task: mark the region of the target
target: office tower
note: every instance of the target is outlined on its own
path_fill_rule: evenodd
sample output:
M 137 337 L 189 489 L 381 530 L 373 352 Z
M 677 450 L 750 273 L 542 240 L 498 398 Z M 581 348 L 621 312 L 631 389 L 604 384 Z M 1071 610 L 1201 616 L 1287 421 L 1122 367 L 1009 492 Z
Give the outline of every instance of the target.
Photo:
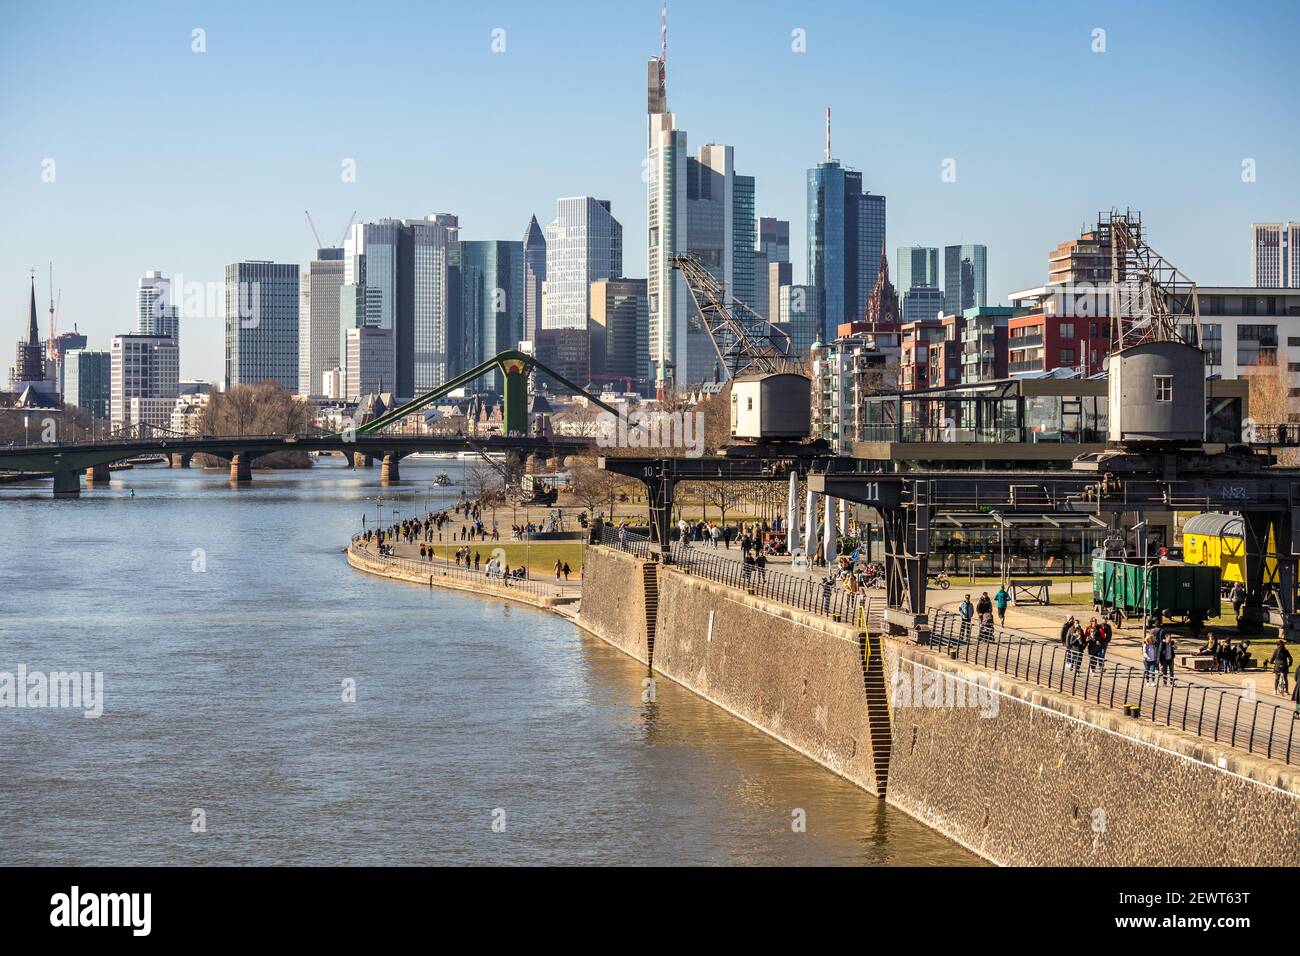
M 807 171 L 808 283 L 818 288 L 821 301 L 824 342 L 833 339 L 838 324 L 860 320 L 864 313 L 867 299 L 875 285 L 886 240 L 886 201 L 884 196 L 863 192 L 861 172 L 840 166 L 839 162 L 830 158 L 828 147 L 826 160 Z
M 620 384 L 626 390 L 638 390 L 638 382 L 646 380 L 644 359 L 648 336 L 648 309 L 646 297 L 646 279 L 600 279 L 592 284 L 590 293 L 591 311 L 590 338 L 590 377 L 596 383 Z
M 931 321 L 944 312 L 945 298 L 943 290 L 935 286 L 922 285 L 912 287 L 902 293 L 902 322 Z
M 557 218 L 548 225 L 546 242 L 547 256 L 542 326 L 538 354 L 543 363 L 578 384 L 585 384 L 590 372 L 588 361 L 582 357 L 578 336 L 546 334 L 560 330 L 580 330 L 586 335 L 590 313 L 590 286 L 597 280 L 620 277 L 622 273 L 622 227 L 612 215 L 609 201 L 582 196 L 557 200 Z
M 373 326 L 362 326 L 348 329 L 345 334 L 346 343 L 345 347 L 347 360 L 345 394 L 346 401 L 356 401 L 366 395 L 392 391 L 392 383 L 397 374 L 396 365 L 395 330 Z
M 789 262 L 790 236 L 790 221 L 768 217 L 760 217 L 757 221 L 757 248 L 766 254 L 769 263 L 778 262 Z
M 821 298 L 816 287 L 808 285 L 793 285 L 787 284 L 780 287 L 778 305 L 778 319 L 791 339 L 790 346 L 792 354 L 806 359 L 814 343 L 822 340 L 823 320 L 820 312 Z
M 915 287 L 927 287 L 940 288 L 943 284 L 939 271 L 939 249 L 935 247 L 912 246 L 898 248 L 897 253 L 897 288 L 904 293 Z
M 113 337 L 111 350 L 109 414 L 113 429 L 128 428 L 137 425 L 167 427 L 179 389 L 179 361 L 176 341 L 172 336 L 128 334 Z M 295 266 L 286 266 L 293 276 L 293 286 L 297 285 L 297 271 Z M 293 299 L 296 312 L 297 289 L 293 288 Z M 226 366 L 230 367 L 229 350 Z M 228 277 L 233 266 L 227 266 Z
M 404 400 L 434 388 L 464 369 L 467 348 L 460 333 L 459 304 L 459 228 L 457 216 L 441 213 L 422 219 L 388 219 L 355 225 L 344 245 L 344 277 L 340 297 L 340 337 L 345 339 L 347 330 L 364 326 L 393 330 L 395 377 L 386 387 Z M 340 356 L 346 372 L 346 341 L 343 341 Z
M 1300 222 L 1252 223 L 1251 285 L 1257 288 L 1300 288 Z
M 69 350 L 64 356 L 64 403 L 80 408 L 97 420 L 108 419 L 112 377 L 112 357 L 109 351 L 83 349 Z
M 171 286 L 171 280 L 158 271 L 149 271 L 138 282 L 136 293 L 136 310 L 137 314 L 136 333 L 142 335 L 164 335 L 173 338 L 179 347 L 179 311 L 175 293 Z
M 986 247 L 982 245 L 954 245 L 944 247 L 944 311 L 948 314 L 959 314 L 968 308 L 981 308 L 987 306 L 987 284 Z
M 227 265 L 225 299 L 226 327 L 226 387 L 272 380 L 292 392 L 298 388 L 298 349 L 300 282 L 299 269 L 296 264 L 265 261 L 246 261 Z
M 10 371 L 10 391 L 20 392 L 27 384 L 43 382 L 45 377 L 44 370 L 44 350 L 40 339 L 33 278 L 31 289 L 28 327 L 26 336 L 19 339 L 16 345 L 16 360 Z
M 783 290 L 793 285 L 792 272 L 792 265 L 789 261 L 768 262 L 768 288 L 767 299 L 769 308 L 771 312 L 770 321 L 781 321 L 781 305 Z
M 725 287 L 729 295 L 748 304 L 754 298 L 755 190 L 753 178 L 735 174 L 733 147 L 711 144 L 701 148 L 697 159 L 687 155 L 687 132 L 678 128 L 666 101 L 666 48 L 648 64 L 648 180 L 647 203 L 648 240 L 647 283 L 650 359 L 659 393 L 665 394 L 678 386 L 713 379 L 717 365 L 716 354 L 705 330 L 688 321 L 694 308 L 685 283 L 672 267 L 672 256 L 686 252 L 698 257 Z
M 324 373 L 340 365 L 340 293 L 344 276 L 344 250 L 340 248 L 319 248 L 315 258 L 301 276 L 299 319 L 299 346 L 298 395 L 322 397 L 321 387 Z
M 542 297 L 543 284 L 546 278 L 546 241 L 535 216 L 531 216 L 523 242 L 524 274 L 524 322 L 522 338 L 535 342 L 541 326 L 543 312 Z
M 526 254 L 524 243 L 516 241 L 461 241 L 460 254 L 462 335 L 470 351 L 465 360 L 466 368 L 476 367 L 503 350 L 516 348 L 524 333 Z M 501 372 L 495 371 L 482 379 L 484 387 L 500 394 L 504 386 Z
M 770 322 L 776 320 L 771 307 L 770 294 L 770 281 L 769 270 L 771 265 L 766 252 L 760 249 L 752 252 L 753 261 L 752 270 L 754 278 L 752 286 L 752 298 L 745 303 L 764 319 Z

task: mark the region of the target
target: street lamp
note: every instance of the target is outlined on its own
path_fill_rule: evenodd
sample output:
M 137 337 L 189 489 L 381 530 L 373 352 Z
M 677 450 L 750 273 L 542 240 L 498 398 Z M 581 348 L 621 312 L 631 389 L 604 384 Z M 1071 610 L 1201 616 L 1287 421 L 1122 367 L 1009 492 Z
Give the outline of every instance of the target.
M 1147 628 L 1149 616 L 1149 572 L 1147 568 L 1146 538 L 1145 529 L 1148 523 L 1145 518 L 1130 529 L 1135 533 L 1135 551 L 1139 550 L 1137 532 L 1142 530 L 1140 554 L 1143 570 L 1142 582 L 1143 586 L 1143 645 L 1147 634 Z
M 1003 512 L 996 510 L 990 512 L 991 517 L 997 522 L 999 531 L 999 574 L 1000 586 L 1005 587 L 1007 579 L 1006 570 L 1005 541 L 1005 522 Z

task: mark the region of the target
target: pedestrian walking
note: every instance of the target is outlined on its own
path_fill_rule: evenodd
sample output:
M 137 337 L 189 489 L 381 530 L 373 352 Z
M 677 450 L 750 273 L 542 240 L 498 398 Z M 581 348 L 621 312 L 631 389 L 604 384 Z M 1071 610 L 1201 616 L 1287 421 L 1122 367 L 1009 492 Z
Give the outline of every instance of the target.
M 959 605 L 958 609 L 958 613 L 961 620 L 961 637 L 964 641 L 969 639 L 971 622 L 974 614 L 974 607 L 971 602 L 969 594 L 966 594 L 963 600 Z
M 1005 625 L 1005 616 L 1008 605 L 1010 601 L 1010 596 L 1006 590 L 1005 586 L 1000 585 L 994 597 L 994 602 L 996 606 L 999 620 L 999 625 Z
M 1275 693 L 1282 695 L 1289 695 L 1288 681 L 1289 670 L 1293 662 L 1292 656 L 1287 648 L 1285 638 L 1279 638 L 1270 659 L 1273 666 L 1275 678 Z

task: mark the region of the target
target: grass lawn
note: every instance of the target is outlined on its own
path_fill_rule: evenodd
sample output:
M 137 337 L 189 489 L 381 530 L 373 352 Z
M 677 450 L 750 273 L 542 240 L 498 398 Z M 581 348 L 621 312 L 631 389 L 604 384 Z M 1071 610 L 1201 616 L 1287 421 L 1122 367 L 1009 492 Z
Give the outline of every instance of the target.
M 467 542 L 471 555 L 477 550 L 485 564 L 495 550 L 499 548 L 505 552 L 505 559 L 511 568 L 522 566 L 526 557 L 530 573 L 535 576 L 554 576 L 554 565 L 557 559 L 570 565 L 572 579 L 580 574 L 584 544 L 578 541 L 562 541 L 524 542 L 502 541 L 494 542 L 490 541 Z M 434 544 L 435 553 L 451 561 L 457 548 L 464 545 L 460 542 L 447 544 Z

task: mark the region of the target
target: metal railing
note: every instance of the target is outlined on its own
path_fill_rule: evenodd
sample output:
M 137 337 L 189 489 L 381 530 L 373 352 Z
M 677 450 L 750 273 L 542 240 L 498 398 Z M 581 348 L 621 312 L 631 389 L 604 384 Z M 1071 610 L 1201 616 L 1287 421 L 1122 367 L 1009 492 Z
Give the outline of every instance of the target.
M 977 620 L 966 624 L 955 613 L 939 609 L 933 613 L 928 644 L 946 649 L 950 656 L 1110 708 L 1131 707 L 1133 716 L 1169 726 L 1259 755 L 1291 763 L 1299 757 L 1294 708 L 1259 700 L 1253 694 L 1177 678 L 1151 677 L 1145 669 L 1091 657 L 1085 651 L 1069 649 L 1058 641 L 1031 638 L 999 627 L 981 627 Z
M 846 591 L 829 571 L 821 576 L 801 576 L 775 571 L 720 554 L 710 554 L 700 542 L 691 543 L 678 540 L 671 543 L 671 555 L 673 566 L 685 573 L 742 590 L 749 594 L 848 624 L 864 620 L 870 609 L 870 596 L 862 591 Z M 646 537 L 629 529 L 622 531 L 607 525 L 602 528 L 600 543 L 629 552 L 644 560 L 650 559 L 650 543 Z

